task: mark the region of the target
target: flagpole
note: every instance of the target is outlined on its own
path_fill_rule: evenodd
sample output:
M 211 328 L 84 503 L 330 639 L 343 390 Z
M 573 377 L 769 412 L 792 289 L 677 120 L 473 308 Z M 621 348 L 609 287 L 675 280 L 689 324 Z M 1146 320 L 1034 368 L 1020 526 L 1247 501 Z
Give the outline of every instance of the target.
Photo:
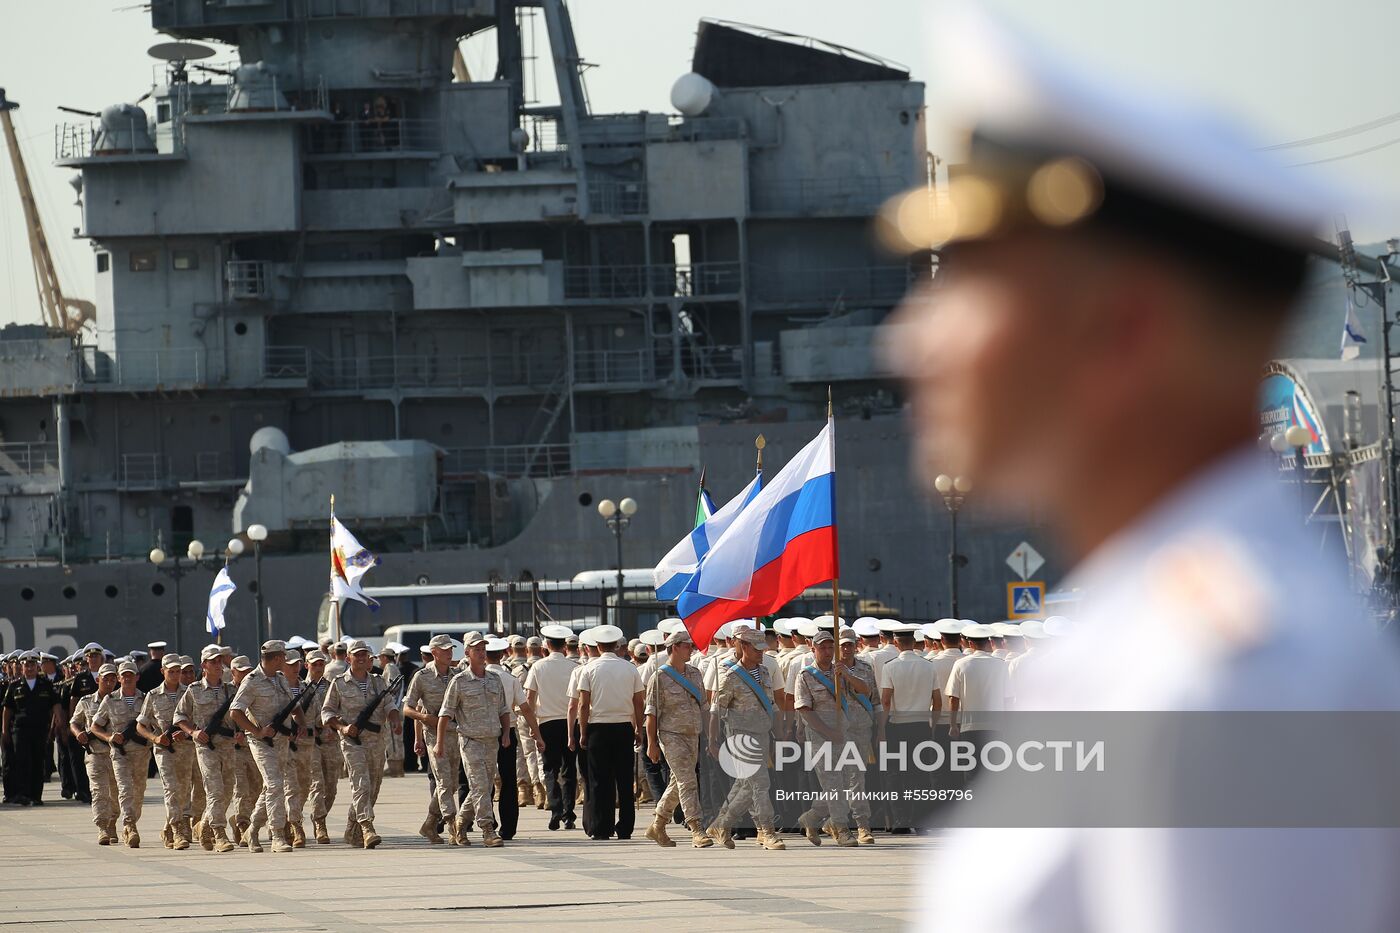
M 840 620 L 839 573 L 835 572 L 832 579 L 834 655 L 833 665 L 834 697 L 834 710 L 838 739 L 841 734 L 842 724 L 842 679 L 839 666 L 841 661 L 840 652 Z M 827 414 L 831 428 L 830 463 L 833 487 L 832 544 L 833 571 L 839 569 L 837 527 L 835 509 L 835 437 L 832 398 L 832 391 L 829 384 Z
M 766 440 L 761 433 L 755 438 L 755 446 L 757 450 L 757 461 L 756 468 L 757 472 L 761 473 L 763 468 L 763 451 L 766 446 Z
M 333 641 L 338 641 L 341 637 L 340 626 L 339 602 L 336 598 L 333 585 L 330 585 L 330 592 L 332 611 L 332 627 Z M 331 563 L 331 576 L 334 577 L 334 505 L 335 497 L 333 492 L 330 496 L 330 515 L 329 532 Z

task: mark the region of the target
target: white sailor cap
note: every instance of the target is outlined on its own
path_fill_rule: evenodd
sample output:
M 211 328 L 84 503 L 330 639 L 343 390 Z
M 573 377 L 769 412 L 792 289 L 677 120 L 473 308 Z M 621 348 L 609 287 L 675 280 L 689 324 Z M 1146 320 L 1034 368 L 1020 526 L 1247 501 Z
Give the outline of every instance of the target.
M 967 627 L 967 623 L 960 620 L 948 618 L 944 618 L 933 623 L 934 628 L 942 635 L 956 635 L 960 633 Z
M 918 627 L 922 638 L 927 641 L 936 641 L 941 639 L 941 633 L 938 628 L 937 623 L 927 623 Z
M 1022 622 L 1020 626 L 1020 634 L 1028 639 L 1042 639 L 1048 637 L 1045 632 L 1045 627 L 1043 622 L 1033 619 Z
M 550 624 L 542 627 L 541 634 L 548 639 L 566 639 L 574 633 L 566 626 L 558 624 Z
M 971 138 L 971 157 L 949 181 L 945 197 L 929 200 L 926 189 L 895 199 L 882 211 L 879 229 L 887 245 L 913 250 L 995 235 L 1017 227 L 1066 228 L 1080 225 L 1136 237 L 1282 291 L 1297 288 L 1309 242 L 1326 216 L 1344 205 L 1297 169 L 1232 131 L 1207 108 L 1182 104 L 1179 94 L 1149 92 L 1118 75 L 1093 74 L 1047 54 L 1042 46 L 1012 31 L 974 3 L 949 4 L 933 25 L 933 62 L 946 72 L 948 94 L 940 99 L 940 110 Z
M 1043 630 L 1045 635 L 1053 637 L 1065 636 L 1072 633 L 1074 626 L 1069 618 L 1062 616 L 1052 616 L 1047 618 L 1044 622 Z
M 590 627 L 578 633 L 576 637 L 580 646 L 589 646 L 596 647 L 597 643 L 594 632 L 595 627 Z
M 659 629 L 651 629 L 641 633 L 640 640 L 641 644 L 653 647 L 662 646 L 667 638 Z
M 490 653 L 503 652 L 510 648 L 510 640 L 503 638 L 489 638 L 486 643 L 486 651 Z
M 683 621 L 676 617 L 670 617 L 660 621 L 656 626 L 658 630 L 667 635 L 671 634 L 677 631 L 685 630 L 685 626 Z
M 40 655 L 38 651 L 31 649 L 25 651 L 19 655 L 19 660 L 26 662 L 32 661 L 36 662 L 40 660 Z
M 796 629 L 797 633 L 810 640 L 816 636 L 819 631 L 822 631 L 815 620 L 808 620 L 804 619 L 797 625 Z
M 154 641 L 147 644 L 146 648 L 153 650 L 162 650 L 168 647 L 166 641 Z
M 1005 622 L 996 622 L 988 626 L 991 630 L 994 636 L 1003 637 L 1016 633 L 1016 626 Z
M 990 638 L 993 634 L 992 629 L 988 626 L 974 624 L 964 627 L 961 633 L 962 637 L 969 639 L 985 639 Z
M 859 636 L 868 638 L 878 636 L 880 629 L 878 620 L 872 617 L 863 617 L 856 620 L 853 626 L 853 631 Z
M 57 656 L 47 652 L 40 652 L 39 654 L 40 660 L 47 660 L 56 662 L 60 659 Z
M 105 649 L 99 644 L 95 642 L 89 642 L 83 647 L 81 652 L 83 656 L 93 653 L 104 653 Z
M 727 622 L 720 625 L 715 632 L 713 637 L 717 640 L 728 640 L 731 636 L 733 630 L 733 626 L 732 622 Z
M 614 644 L 623 640 L 625 636 L 621 628 L 610 624 L 606 624 L 597 626 L 593 629 L 595 644 L 601 645 L 606 644 Z
M 892 631 L 893 635 L 911 637 L 920 634 L 920 626 L 912 623 L 906 623 L 900 622 Z
M 788 619 L 784 617 L 775 620 L 772 624 L 772 630 L 780 636 L 789 637 L 792 630 Z
M 285 641 L 286 646 L 288 649 L 299 648 L 306 643 L 306 639 L 299 635 L 294 635 Z
M 902 624 L 899 620 L 893 619 L 883 619 L 877 621 L 877 629 L 879 633 L 892 634 L 897 631 Z

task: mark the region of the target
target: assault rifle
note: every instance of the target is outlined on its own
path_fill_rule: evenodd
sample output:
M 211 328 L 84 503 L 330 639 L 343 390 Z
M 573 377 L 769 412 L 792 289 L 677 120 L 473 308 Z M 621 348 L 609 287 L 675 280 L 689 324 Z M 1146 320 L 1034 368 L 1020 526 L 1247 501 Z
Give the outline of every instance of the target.
M 120 755 L 125 756 L 126 752 L 125 747 L 127 742 L 134 742 L 138 745 L 145 746 L 149 745 L 148 740 L 141 736 L 137 730 L 137 720 L 133 719 L 128 724 L 120 733 L 124 739 L 123 743 L 114 745 Z
M 236 695 L 236 691 L 230 691 L 226 700 L 215 712 L 202 730 L 208 735 L 208 748 L 214 748 L 214 738 L 216 736 L 234 737 L 234 730 L 222 725 Z
M 357 729 L 357 735 L 353 738 L 346 736 L 350 741 L 357 745 L 361 745 L 358 732 L 368 731 L 374 733 L 380 732 L 382 727 L 369 721 L 379 706 L 387 696 L 395 691 L 404 680 L 404 675 L 400 675 L 382 691 L 377 692 L 355 719 L 353 724 Z
M 268 725 L 272 726 L 278 734 L 293 736 L 293 730 L 286 725 L 286 721 L 300 703 L 301 697 L 293 697 L 270 721 Z M 263 737 L 265 745 L 272 746 L 274 742 L 274 738 Z M 290 748 L 295 751 L 296 747 L 293 741 Z

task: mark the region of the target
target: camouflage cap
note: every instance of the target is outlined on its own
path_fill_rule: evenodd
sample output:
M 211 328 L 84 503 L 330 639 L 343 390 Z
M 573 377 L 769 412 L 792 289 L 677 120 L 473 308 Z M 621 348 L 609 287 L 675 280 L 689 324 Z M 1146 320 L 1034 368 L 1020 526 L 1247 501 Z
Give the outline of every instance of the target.
M 178 668 L 181 666 L 181 659 L 179 655 L 173 654 L 166 654 L 161 661 L 161 669 Z
M 99 677 L 110 675 L 116 675 L 118 672 L 116 665 L 109 662 L 101 665 L 98 669 L 97 673 Z
M 231 663 L 231 669 L 239 671 L 247 671 L 253 669 L 254 665 L 248 657 L 243 655 L 239 655 L 234 657 Z
M 125 674 L 129 673 L 134 674 L 138 673 L 137 665 L 133 661 L 127 660 L 122 662 L 117 668 L 117 672 L 120 674 Z
M 221 648 L 217 645 L 207 645 L 201 651 L 200 657 L 201 662 L 216 661 L 221 657 Z

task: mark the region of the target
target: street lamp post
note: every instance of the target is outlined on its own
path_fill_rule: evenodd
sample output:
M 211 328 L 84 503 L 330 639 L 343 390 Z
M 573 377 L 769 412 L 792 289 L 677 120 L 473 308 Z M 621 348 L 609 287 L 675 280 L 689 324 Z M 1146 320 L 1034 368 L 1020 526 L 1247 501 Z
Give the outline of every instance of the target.
M 246 529 L 247 537 L 253 542 L 255 565 L 255 600 L 258 622 L 258 626 L 266 625 L 266 636 L 268 640 L 272 640 L 271 620 L 265 616 L 263 584 L 261 577 L 261 545 L 268 535 L 268 530 L 263 524 L 253 524 Z
M 934 484 L 950 514 L 951 524 L 951 539 L 949 555 L 950 601 L 950 608 L 952 617 L 958 617 L 958 572 L 960 567 L 966 565 L 967 559 L 958 553 L 957 535 L 958 531 L 958 514 L 972 488 L 971 481 L 963 476 L 952 477 L 946 474 L 940 474 L 935 479 Z
M 631 518 L 637 511 L 638 505 L 634 499 L 627 497 L 616 503 L 609 499 L 602 500 L 598 505 L 598 511 L 615 537 L 617 557 L 617 600 L 616 619 L 621 623 L 624 592 L 624 584 L 622 538 L 623 532 L 629 525 Z
M 214 561 L 204 561 L 205 546 L 197 538 L 189 543 L 186 556 L 189 564 L 182 564 L 179 555 L 171 555 L 171 566 L 164 566 L 168 554 L 158 545 L 150 551 L 148 557 L 157 571 L 173 579 L 175 592 L 175 601 L 173 617 L 175 653 L 180 655 L 182 642 L 181 627 L 181 578 L 197 569 L 211 569 L 214 565 Z

